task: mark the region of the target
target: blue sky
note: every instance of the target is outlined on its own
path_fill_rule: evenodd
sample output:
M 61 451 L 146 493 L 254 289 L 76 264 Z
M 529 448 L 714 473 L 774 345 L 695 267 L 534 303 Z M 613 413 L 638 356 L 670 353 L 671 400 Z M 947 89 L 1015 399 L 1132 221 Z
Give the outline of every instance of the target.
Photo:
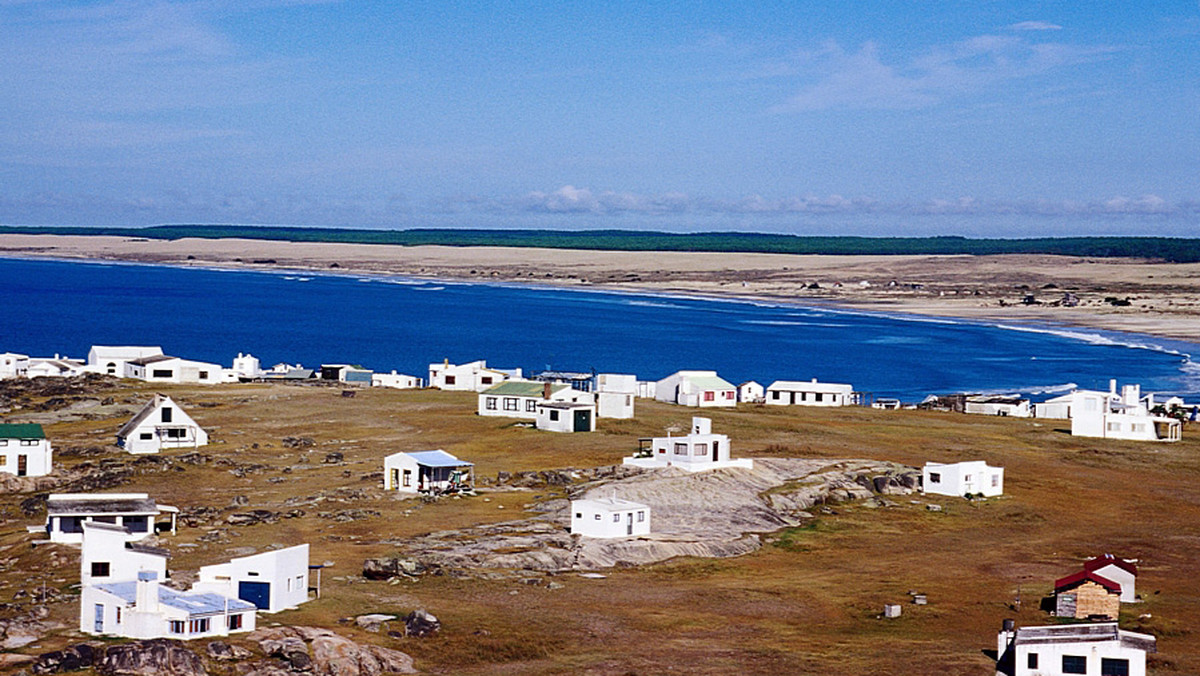
M 1092 234 L 1200 235 L 1200 2 L 1054 2 L 802 1 L 767 3 L 566 3 L 324 2 L 313 0 L 201 0 L 190 2 L 0 0 L 0 224 L 247 223 L 399 228 L 430 227 L 642 228 L 674 231 L 731 230 L 817 234 L 1022 236 Z

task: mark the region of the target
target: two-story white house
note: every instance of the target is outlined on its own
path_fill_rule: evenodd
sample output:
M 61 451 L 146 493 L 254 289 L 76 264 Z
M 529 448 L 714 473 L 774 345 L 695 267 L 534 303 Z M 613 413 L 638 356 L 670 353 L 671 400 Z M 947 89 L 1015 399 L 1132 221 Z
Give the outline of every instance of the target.
M 595 375 L 595 400 L 597 408 L 597 416 L 603 418 L 629 419 L 634 417 L 634 403 L 638 389 L 637 375 L 604 373 Z
M 1004 629 L 997 634 L 997 674 L 1007 676 L 1115 676 L 1146 676 L 1146 654 L 1156 652 L 1156 638 L 1150 635 L 1119 629 L 1116 622 L 1053 625 L 1015 628 L 1011 621 L 1005 621 Z
M 717 371 L 682 370 L 656 382 L 653 388 L 654 398 L 663 402 L 695 407 L 735 407 L 737 403 L 737 388 L 717 375 Z
M 169 555 L 166 550 L 147 546 L 130 539 L 131 534 L 124 526 L 100 521 L 86 521 L 82 525 L 80 568 L 81 585 L 126 580 L 134 580 L 139 572 L 151 571 L 157 573 L 159 580 L 167 577 L 167 560 Z
M 792 405 L 836 407 L 858 405 L 861 399 L 850 384 L 828 383 L 818 382 L 815 378 L 810 381 L 793 381 L 779 380 L 774 382 L 766 388 L 764 402 L 769 405 Z
M 1135 384 L 1122 387 L 1120 395 L 1116 396 L 1116 380 L 1110 383 L 1110 392 L 1076 391 L 1073 395 L 1071 406 L 1071 434 L 1075 436 L 1147 441 L 1178 441 L 1181 437 L 1182 424 L 1178 419 L 1153 415 L 1141 397 L 1140 386 Z
M 727 435 L 713 433 L 711 419 L 703 417 L 693 417 L 690 433 L 683 436 L 658 437 L 640 440 L 640 448 L 637 454 L 623 459 L 623 464 L 652 468 L 674 466 L 691 472 L 730 467 L 753 469 L 753 459 L 732 459 L 730 443 Z
M 968 461 L 956 463 L 943 463 L 927 462 L 923 468 L 922 479 L 923 491 L 927 494 L 954 496 L 976 495 L 981 494 L 986 497 L 995 497 L 1003 494 L 1003 468 L 988 466 L 985 461 Z
M 21 377 L 25 377 L 29 362 L 29 356 L 22 354 L 10 352 L 4 352 L 0 354 L 0 379 L 5 379 Z
M 53 467 L 51 442 L 46 438 L 42 425 L 31 423 L 0 424 L 0 472 L 5 472 L 19 477 L 30 476 L 43 476 L 50 473 Z
M 150 402 L 118 431 L 117 440 L 118 446 L 133 454 L 156 453 L 164 449 L 183 448 L 197 448 L 208 444 L 208 433 L 169 397 L 156 393 Z

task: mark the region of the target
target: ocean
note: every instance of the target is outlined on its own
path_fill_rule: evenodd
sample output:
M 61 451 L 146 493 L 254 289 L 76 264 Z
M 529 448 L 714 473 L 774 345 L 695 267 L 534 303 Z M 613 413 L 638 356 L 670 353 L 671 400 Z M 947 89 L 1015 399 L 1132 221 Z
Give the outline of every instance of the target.
M 1109 378 L 1142 385 L 1144 391 L 1200 396 L 1200 369 L 1190 358 L 1200 345 L 1132 334 L 1046 326 L 996 325 L 972 321 L 851 311 L 799 305 L 499 284 L 462 283 L 393 277 L 274 271 L 238 271 L 131 264 L 0 258 L 0 350 L 45 357 L 59 353 L 83 359 L 92 344 L 160 345 L 167 354 L 230 365 L 237 352 L 251 352 L 266 366 L 282 361 L 314 368 L 322 363 L 349 363 L 425 377 L 430 362 L 487 359 L 491 367 L 633 373 L 641 379 L 659 379 L 679 369 L 711 369 L 731 382 L 817 379 L 845 383 L 876 396 L 916 401 L 931 393 L 973 392 L 1029 394 L 1037 401 L 1076 387 L 1107 390 Z

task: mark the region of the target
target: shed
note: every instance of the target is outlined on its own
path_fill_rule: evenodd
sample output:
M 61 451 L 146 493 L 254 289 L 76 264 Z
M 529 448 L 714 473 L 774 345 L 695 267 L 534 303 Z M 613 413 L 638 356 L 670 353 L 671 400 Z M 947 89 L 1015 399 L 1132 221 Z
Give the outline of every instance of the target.
M 644 504 L 614 497 L 572 500 L 571 505 L 571 533 L 588 537 L 611 538 L 650 534 L 650 507 Z
M 536 407 L 536 429 L 560 432 L 591 432 L 596 430 L 596 405 L 587 403 L 555 402 L 537 402 Z
M 397 453 L 387 456 L 384 460 L 384 489 L 408 493 L 427 493 L 440 494 L 473 490 L 473 463 L 461 460 L 441 449 L 435 450 Z

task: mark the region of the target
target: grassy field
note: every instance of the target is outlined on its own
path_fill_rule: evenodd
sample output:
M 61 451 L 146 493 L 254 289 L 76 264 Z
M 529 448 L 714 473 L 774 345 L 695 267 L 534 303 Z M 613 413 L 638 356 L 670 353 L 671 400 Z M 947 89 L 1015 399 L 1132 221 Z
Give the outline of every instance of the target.
M 496 472 L 614 464 L 634 449 L 638 437 L 660 435 L 671 425 L 687 426 L 694 410 L 639 400 L 635 421 L 602 420 L 597 434 L 558 435 L 514 426 L 506 419 L 477 417 L 473 394 L 372 389 L 344 399 L 336 389 L 273 385 L 154 388 L 174 396 L 211 433 L 210 462 L 185 464 L 176 450 L 140 464 L 129 483 L 109 490 L 142 491 L 184 510 L 207 506 L 222 509 L 216 524 L 187 528 L 163 541 L 173 552 L 169 569 L 183 572 L 273 544 L 311 543 L 313 562 L 334 562 L 324 573 L 322 597 L 291 611 L 260 618 L 260 624 L 314 624 L 411 653 L 424 672 L 450 674 L 951 674 L 990 675 L 995 670 L 986 654 L 1004 617 L 1022 624 L 1049 623 L 1038 603 L 1056 578 L 1072 572 L 1088 556 L 1106 552 L 1140 559 L 1139 591 L 1146 601 L 1123 608 L 1123 626 L 1159 636 L 1152 674 L 1200 674 L 1200 588 L 1195 579 L 1200 553 L 1200 441 L 1193 425 L 1180 443 L 1167 445 L 1073 439 L 1062 421 L 1034 421 L 931 412 L 744 407 L 710 413 L 716 430 L 730 435 L 735 456 L 870 458 L 908 463 L 980 459 L 1006 467 L 1006 497 L 975 504 L 956 498 L 893 497 L 894 507 L 841 504 L 806 526 L 773 534 L 761 551 L 731 560 L 680 559 L 653 566 L 606 571 L 606 580 L 555 575 L 562 588 L 446 575 L 399 583 L 362 580 L 363 559 L 391 554 L 394 541 L 419 534 L 521 517 L 526 506 L 552 490 L 485 492 L 478 497 L 425 503 L 382 493 L 382 457 L 395 451 L 441 448 L 476 463 L 479 477 L 495 477 Z M 7 495 L 0 505 L 0 600 L 29 604 L 23 594 L 44 583 L 65 593 L 48 607 L 53 618 L 77 624 L 77 553 L 62 546 L 33 546 L 23 528 L 44 518 L 22 516 L 18 504 L 29 495 Z M 394 639 L 339 624 L 339 619 L 370 612 L 406 613 L 423 606 L 443 622 L 441 634 L 427 639 Z M 58 449 L 110 443 L 124 417 L 46 425 Z M 223 525 L 225 515 L 253 508 L 305 511 L 302 517 L 238 528 Z M 114 449 L 106 456 L 62 456 L 61 465 L 133 460 Z M 41 652 L 83 638 L 65 630 L 24 651 Z M 143 402 L 153 390 L 129 383 L 113 395 L 118 401 Z M 347 510 L 375 510 L 379 515 L 342 523 L 328 517 Z M 884 603 L 905 603 L 900 619 L 878 619 Z M 312 448 L 285 448 L 283 437 L 312 437 Z M 928 594 L 929 606 L 907 604 L 910 589 Z M 324 463 L 327 452 L 343 453 L 344 463 Z M 943 505 L 940 514 L 924 509 L 926 501 Z M 237 496 L 247 496 L 249 506 L 231 507 Z M 1010 607 L 1020 592 L 1020 612 Z

